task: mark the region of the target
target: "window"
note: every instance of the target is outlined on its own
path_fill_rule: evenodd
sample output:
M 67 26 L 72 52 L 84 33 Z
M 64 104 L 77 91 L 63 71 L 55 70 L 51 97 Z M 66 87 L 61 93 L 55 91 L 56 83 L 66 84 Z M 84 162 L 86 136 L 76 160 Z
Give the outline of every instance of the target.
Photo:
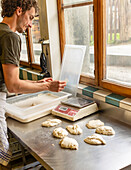
M 37 17 L 35 17 L 32 23 L 32 28 L 28 28 L 24 33 L 21 34 L 17 33 L 20 35 L 22 42 L 22 49 L 21 53 L 20 64 L 23 65 L 33 68 L 39 69 L 40 71 L 40 57 L 41 51 L 40 34 L 39 17 L 38 15 Z
M 22 45 L 21 58 L 20 57 L 21 63 L 20 61 L 21 65 L 23 65 L 28 66 L 32 68 L 35 68 L 40 70 L 40 57 L 41 51 L 40 34 L 39 17 L 37 17 L 39 16 L 35 17 L 32 23 L 32 29 L 30 28 L 28 28 L 26 32 L 21 35 L 20 33 L 20 36 L 22 41 Z
M 61 48 L 61 56 L 63 56 L 64 48 L 64 44 L 73 44 L 86 45 L 87 49 L 82 70 L 81 75 L 80 82 L 84 84 L 90 84 L 98 86 L 103 88 L 108 89 L 116 93 L 127 96 L 131 96 L 131 34 L 131 5 L 129 0 L 81 0 L 57 0 L 58 5 L 59 23 L 60 34 Z
M 86 75 L 86 74 L 91 76 L 94 77 L 94 40 L 93 38 L 94 34 L 93 15 L 93 5 L 86 5 L 88 6 L 72 8 L 68 8 L 64 10 L 65 22 L 65 30 L 66 40 L 66 44 L 81 45 L 85 45 L 86 47 L 86 53 L 83 64 L 82 73 L 82 74 Z
M 2 22 L 2 18 L 3 19 L 0 14 L 0 22 Z M 1 15 L 1 9 L 2 11 L 1 6 L 1 4 L 0 7 L 0 13 Z M 1 0 L 0 0 L 0 4 L 1 2 Z
M 95 75 L 95 70 L 97 66 L 94 62 L 95 58 L 94 53 L 96 47 L 97 47 L 94 41 L 95 36 L 94 29 L 95 25 L 94 24 L 95 17 L 94 19 L 94 4 L 93 0 L 67 0 L 61 1 L 63 0 L 58 0 L 58 6 L 60 31 L 61 49 L 61 56 L 63 56 L 64 48 L 64 44 L 85 45 L 86 45 L 86 53 L 83 64 L 81 76 L 81 82 L 86 83 L 87 81 L 93 84 L 96 84 L 97 78 L 96 80 L 97 75 Z
M 28 55 L 27 50 L 26 37 L 27 36 L 26 33 L 21 34 L 17 32 L 16 32 L 20 37 L 22 42 L 21 49 L 21 51 L 20 60 L 24 62 L 28 62 Z
M 116 1 L 108 0 L 107 0 L 107 4 L 106 7 L 107 11 L 106 30 L 106 39 L 107 43 L 106 58 L 106 74 L 105 78 L 114 82 L 131 86 L 131 25 L 130 27 L 131 21 L 131 17 L 130 12 L 126 12 L 131 10 L 131 6 L 128 2 L 128 0 L 121 1 L 121 0 Z M 110 6 L 110 8 L 107 7 Z
M 32 31 L 31 29 L 32 33 L 33 45 L 34 57 L 34 61 L 33 62 L 37 64 L 40 64 L 40 59 L 41 51 L 42 51 L 40 39 L 41 39 L 40 32 L 40 31 L 39 16 L 38 16 L 33 20 L 32 27 Z

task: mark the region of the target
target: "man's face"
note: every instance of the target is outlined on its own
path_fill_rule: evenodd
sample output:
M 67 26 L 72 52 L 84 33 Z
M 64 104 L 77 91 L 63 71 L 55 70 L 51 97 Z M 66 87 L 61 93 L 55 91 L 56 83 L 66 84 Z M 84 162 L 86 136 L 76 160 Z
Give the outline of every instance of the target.
M 17 30 L 19 33 L 23 33 L 28 27 L 32 27 L 32 20 L 34 19 L 35 15 L 35 9 L 33 6 L 32 8 L 24 13 L 25 14 L 21 13 L 22 14 L 18 17 L 17 22 L 16 32 Z

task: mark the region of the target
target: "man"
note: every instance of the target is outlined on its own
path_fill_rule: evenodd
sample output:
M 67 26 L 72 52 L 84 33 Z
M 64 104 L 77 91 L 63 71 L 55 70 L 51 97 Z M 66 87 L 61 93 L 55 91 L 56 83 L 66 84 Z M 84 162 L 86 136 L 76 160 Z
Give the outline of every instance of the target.
M 19 78 L 19 62 L 21 47 L 21 41 L 19 36 L 14 32 L 18 31 L 19 33 L 23 33 L 28 27 L 32 27 L 32 21 L 35 16 L 37 12 L 38 8 L 36 1 L 37 0 L 2 0 L 1 4 L 2 6 L 2 14 L 3 20 L 0 24 L 0 164 L 4 165 L 5 166 L 7 165 L 10 159 L 9 145 L 7 139 L 7 128 L 5 118 L 5 112 L 6 94 L 7 90 L 12 93 L 32 93 L 41 91 L 48 90 L 56 92 L 63 90 L 66 85 L 66 82 L 62 81 L 54 81 L 50 78 L 43 79 L 39 81 L 21 80 Z

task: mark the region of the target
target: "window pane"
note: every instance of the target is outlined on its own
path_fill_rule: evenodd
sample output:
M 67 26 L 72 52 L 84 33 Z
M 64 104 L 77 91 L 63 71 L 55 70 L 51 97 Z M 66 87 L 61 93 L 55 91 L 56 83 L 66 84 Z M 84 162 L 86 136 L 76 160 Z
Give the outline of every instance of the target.
M 28 62 L 28 57 L 27 48 L 26 41 L 26 37 L 24 33 L 22 34 L 21 34 L 17 32 L 17 33 L 20 37 L 22 42 L 21 48 L 21 52 L 20 59 L 21 61 L 25 61 Z
M 86 52 L 83 64 L 82 73 L 82 74 L 87 75 L 94 77 L 94 39 L 93 37 L 94 33 L 93 14 L 93 10 L 92 6 L 85 6 L 83 7 L 71 8 L 63 10 L 65 11 L 65 24 L 66 40 L 66 44 L 81 45 L 86 45 Z
M 131 4 L 129 0 L 107 0 L 107 44 L 106 63 L 106 79 L 108 79 L 122 84 L 131 85 Z
M 2 19 L 1 15 L 0 16 L 0 22 L 2 22 L 3 18 Z M 0 5 L 0 9 L 0 13 L 1 14 L 2 8 L 1 10 L 1 5 Z M 2 3 L 1 2 L 1 0 L 0 0 L 0 4 Z
M 64 5 L 67 5 L 76 3 L 89 2 L 93 2 L 93 0 L 63 0 Z
M 40 30 L 39 17 L 35 17 L 35 18 L 32 23 L 32 31 L 33 45 L 33 49 L 34 53 L 35 63 L 39 64 L 40 62 L 40 56 L 41 52 L 42 48 L 41 50 L 40 36 Z

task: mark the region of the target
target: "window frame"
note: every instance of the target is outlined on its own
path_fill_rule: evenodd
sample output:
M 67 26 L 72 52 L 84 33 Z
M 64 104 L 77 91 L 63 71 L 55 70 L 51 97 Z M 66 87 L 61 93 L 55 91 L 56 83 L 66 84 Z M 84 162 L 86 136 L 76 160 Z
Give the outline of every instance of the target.
M 93 2 L 87 2 L 79 3 L 72 5 L 63 5 L 63 0 L 57 0 L 58 13 L 59 29 L 60 41 L 61 57 L 61 61 L 64 52 L 65 40 L 65 33 L 64 14 L 64 9 L 67 8 L 72 8 L 80 6 L 90 5 L 93 4 L 94 8 L 94 48 L 95 74 L 95 78 L 84 76 L 86 75 L 81 75 L 80 78 L 80 83 L 87 85 L 94 85 L 100 88 L 108 89 L 117 94 L 123 95 L 129 97 L 131 97 L 131 88 L 130 86 L 122 85 L 115 83 L 105 79 L 106 67 L 106 14 L 105 16 L 106 10 L 106 1 L 104 0 L 93 0 Z
M 25 33 L 26 39 L 27 50 L 28 58 L 28 62 L 20 60 L 20 65 L 25 66 L 36 69 L 41 70 L 41 68 L 39 64 L 35 64 L 34 61 L 35 61 L 34 57 L 33 44 L 32 35 L 31 28 L 28 27 Z

